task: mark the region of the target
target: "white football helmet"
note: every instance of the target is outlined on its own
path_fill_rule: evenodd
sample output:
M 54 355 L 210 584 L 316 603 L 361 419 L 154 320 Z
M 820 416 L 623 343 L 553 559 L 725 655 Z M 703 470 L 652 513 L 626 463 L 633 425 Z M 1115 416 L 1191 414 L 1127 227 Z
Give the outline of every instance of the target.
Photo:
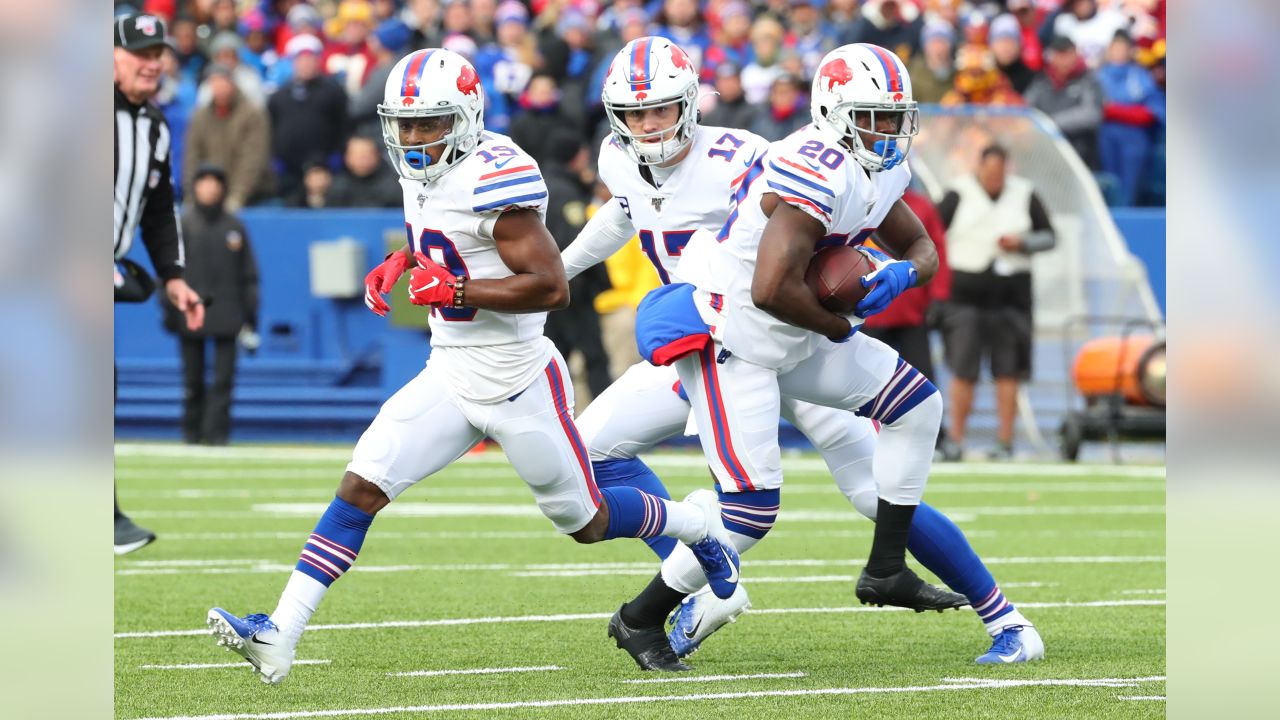
M 697 126 L 698 77 L 688 56 L 682 49 L 664 38 L 644 37 L 632 41 L 622 48 L 614 58 L 607 71 L 602 91 L 602 99 L 613 134 L 620 148 L 635 162 L 641 165 L 660 165 L 674 158 L 691 143 Z M 674 137 L 663 141 L 662 136 L 672 128 L 649 134 L 633 134 L 624 119 L 624 111 L 655 107 L 675 103 L 681 104 Z
M 877 45 L 861 43 L 846 45 L 833 50 L 823 58 L 813 79 L 811 94 L 812 121 L 817 126 L 827 128 L 844 137 L 858 162 L 871 173 L 892 168 L 906 160 L 913 139 L 919 129 L 919 110 L 912 94 L 912 84 L 905 66 L 895 54 Z M 876 121 L 887 113 L 894 119 L 896 132 L 881 132 Z M 864 144 L 859 131 L 877 138 L 869 148 Z M 866 128 L 858 128 L 856 118 L 865 114 L 870 121 Z
M 377 108 L 383 131 L 383 138 L 393 166 L 402 178 L 432 182 L 463 160 L 478 146 L 483 132 L 484 92 L 474 66 L 460 55 L 445 49 L 428 48 L 416 51 L 401 59 L 392 69 L 385 85 L 383 102 Z M 444 144 L 444 151 L 439 161 L 433 163 L 427 151 L 428 145 L 402 146 L 399 125 L 402 118 L 453 117 L 452 129 L 433 145 Z

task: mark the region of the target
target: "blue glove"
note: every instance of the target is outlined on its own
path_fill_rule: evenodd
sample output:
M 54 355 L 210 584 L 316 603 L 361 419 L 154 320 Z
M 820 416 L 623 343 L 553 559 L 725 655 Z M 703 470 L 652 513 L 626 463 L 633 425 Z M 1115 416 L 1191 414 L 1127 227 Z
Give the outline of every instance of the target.
M 883 311 L 900 294 L 915 284 L 918 274 L 913 265 L 908 261 L 892 261 L 880 266 L 876 271 L 863 276 L 861 280 L 863 287 L 871 288 L 869 293 L 855 307 L 858 317 L 866 318 Z

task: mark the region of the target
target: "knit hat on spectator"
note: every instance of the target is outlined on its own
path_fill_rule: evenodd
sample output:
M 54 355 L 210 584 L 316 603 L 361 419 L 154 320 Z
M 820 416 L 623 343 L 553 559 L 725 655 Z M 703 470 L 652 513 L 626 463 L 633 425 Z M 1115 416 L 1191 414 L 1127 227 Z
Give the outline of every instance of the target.
M 738 64 L 731 60 L 726 60 L 719 63 L 715 66 L 714 73 L 717 78 L 721 77 L 738 76 L 741 72 L 741 68 Z
M 141 14 L 131 14 L 114 19 L 114 47 L 119 47 L 129 51 L 134 52 L 161 45 L 168 45 L 172 48 L 172 42 L 168 36 L 164 22 L 156 16 Z
M 1064 35 L 1055 35 L 1048 45 L 1047 50 L 1057 52 L 1075 50 L 1075 43 L 1068 37 Z
M 295 36 L 289 40 L 285 47 L 285 53 L 287 57 L 293 58 L 303 53 L 308 52 L 318 55 L 323 54 L 323 44 L 319 39 L 312 35 L 308 35 L 304 34 Z
M 995 18 L 991 23 L 988 32 L 988 38 L 989 42 L 993 42 L 997 39 L 1003 37 L 1008 37 L 1021 42 L 1022 36 L 1021 27 L 1017 20 L 1012 15 L 1004 14 Z
M 617 15 L 617 28 L 620 30 L 634 23 L 647 26 L 650 20 L 648 13 L 643 9 L 639 7 L 632 7 L 624 10 Z
M 206 73 L 206 77 L 211 77 L 215 75 L 219 75 L 230 78 L 233 77 L 233 72 L 231 67 L 221 63 L 211 63 L 207 68 Z
M 274 27 L 274 23 L 268 19 L 265 13 L 259 8 L 255 7 L 241 14 L 238 28 L 240 35 L 247 35 L 252 32 L 270 32 Z
M 565 35 L 571 30 L 577 29 L 588 33 L 590 29 L 590 24 L 586 16 L 580 11 L 573 9 L 567 9 L 562 11 L 556 23 L 556 34 L 561 37 Z
M 924 25 L 922 31 L 922 44 L 927 43 L 933 39 L 946 39 L 950 44 L 954 45 L 956 37 L 954 28 L 947 22 L 940 19 L 935 18 L 927 21 Z
M 740 16 L 744 16 L 750 18 L 751 14 L 750 6 L 746 3 L 739 0 L 731 0 L 721 6 L 718 12 L 718 16 L 721 22 L 731 17 Z
M 496 27 L 508 22 L 516 22 L 526 26 L 529 21 L 529 13 L 525 6 L 517 0 L 506 0 L 497 6 L 494 17 L 494 23 Z
M 194 172 L 192 180 L 193 184 L 201 179 L 205 177 L 214 177 L 225 187 L 227 182 L 225 172 L 223 168 L 216 164 L 208 162 L 201 162 Z
M 220 53 L 226 51 L 239 51 L 243 44 L 241 38 L 233 31 L 226 30 L 219 32 L 213 36 L 208 45 L 208 52 L 211 57 L 215 57 Z
M 362 23 L 367 26 L 372 26 L 374 20 L 371 6 L 364 0 L 343 0 L 339 6 L 336 15 L 328 24 L 326 30 L 328 35 L 333 38 L 339 37 L 350 23 Z
M 567 165 L 582 148 L 586 147 L 580 135 L 561 128 L 553 131 L 547 141 L 546 147 L 548 158 L 553 162 L 560 165 Z
M 399 18 L 391 18 L 378 25 L 372 34 L 377 40 L 378 44 L 391 53 L 401 53 L 412 40 L 412 32 Z
M 323 20 L 319 12 L 309 4 L 301 3 L 291 8 L 287 13 L 286 21 L 291 31 L 298 32 L 305 28 L 312 28 L 319 31 L 323 26 Z

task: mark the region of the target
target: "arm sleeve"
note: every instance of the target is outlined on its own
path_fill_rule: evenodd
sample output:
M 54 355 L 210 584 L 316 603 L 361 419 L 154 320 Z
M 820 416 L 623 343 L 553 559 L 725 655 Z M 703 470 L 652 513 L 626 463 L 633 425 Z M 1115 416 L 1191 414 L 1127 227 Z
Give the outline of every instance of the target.
M 182 277 L 185 263 L 185 249 L 177 217 L 169 160 L 166 156 L 161 168 L 161 175 L 155 188 L 147 199 L 140 221 L 141 235 L 157 275 L 164 281 Z
M 1056 246 L 1056 236 L 1049 219 L 1048 214 L 1038 196 L 1033 193 L 1030 202 L 1030 215 L 1032 222 L 1032 231 L 1023 238 L 1023 251 L 1028 254 L 1046 251 Z
M 938 205 L 937 209 L 944 228 L 949 228 L 954 218 L 959 202 L 959 196 L 957 192 L 953 190 L 947 192 L 943 199 Z
M 568 278 L 572 279 L 587 269 L 604 261 L 623 247 L 634 234 L 634 227 L 616 198 L 612 198 L 595 212 L 570 245 L 562 252 L 561 256 Z

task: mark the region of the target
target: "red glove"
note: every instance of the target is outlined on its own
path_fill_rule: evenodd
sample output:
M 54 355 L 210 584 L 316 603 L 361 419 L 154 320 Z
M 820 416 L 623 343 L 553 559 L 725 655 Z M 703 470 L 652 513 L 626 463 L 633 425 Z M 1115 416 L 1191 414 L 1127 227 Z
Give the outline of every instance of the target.
M 394 252 L 368 274 L 365 279 L 366 290 L 365 301 L 366 306 L 376 314 L 385 317 L 390 308 L 381 296 L 390 291 L 396 282 L 406 269 L 409 262 L 407 255 L 402 252 Z
M 455 276 L 443 267 L 435 263 L 419 251 L 414 257 L 419 267 L 413 269 L 410 274 L 409 293 L 411 302 L 416 305 L 451 306 L 454 300 L 455 290 Z

